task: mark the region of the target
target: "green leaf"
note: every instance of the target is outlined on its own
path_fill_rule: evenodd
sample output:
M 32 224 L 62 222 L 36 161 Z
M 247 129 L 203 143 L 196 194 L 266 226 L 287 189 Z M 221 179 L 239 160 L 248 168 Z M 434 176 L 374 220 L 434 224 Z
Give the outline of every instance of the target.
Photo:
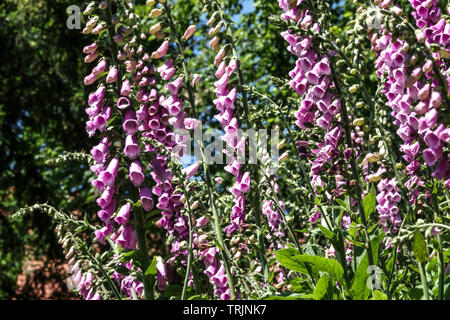
M 428 253 L 425 240 L 422 234 L 418 231 L 414 232 L 414 236 L 413 251 L 415 256 L 420 263 L 424 264 L 427 262 L 428 258 Z
M 296 260 L 295 258 L 299 253 L 297 249 L 289 248 L 287 249 L 283 249 L 276 252 L 276 258 L 279 263 L 283 266 L 293 271 L 298 272 L 305 274 L 309 274 L 306 268 L 302 262 Z
M 207 294 L 202 294 L 204 295 L 195 295 L 191 296 L 186 300 L 209 300 L 209 298 Z
M 388 300 L 388 298 L 386 294 L 378 290 L 375 290 L 373 293 L 373 300 Z
M 422 286 L 421 285 L 414 288 L 411 288 L 408 292 L 408 296 L 413 300 L 422 300 L 424 295 L 424 291 Z
M 374 212 L 376 205 L 376 198 L 374 186 L 372 185 L 370 193 L 365 196 L 363 200 L 363 204 L 365 215 L 366 221 L 368 220 L 370 215 Z
M 343 270 L 341 265 L 335 260 L 328 259 L 323 257 L 307 255 L 304 254 L 300 255 L 298 254 L 298 250 L 294 249 L 284 249 L 277 251 L 276 256 L 281 265 L 293 271 L 304 273 L 308 273 L 304 263 L 310 263 L 313 267 L 313 274 L 316 270 L 318 271 L 327 272 L 337 280 L 339 281 L 342 280 L 343 274 Z
M 158 257 L 160 260 L 161 258 L 162 257 L 155 256 L 152 261 L 148 268 L 147 269 L 145 273 L 145 276 L 151 275 L 155 275 L 157 272 L 156 266 Z
M 343 209 L 344 207 L 346 211 L 350 211 L 348 205 L 344 200 L 340 199 L 335 199 L 335 201 L 339 203 L 341 207 L 342 205 Z
M 363 257 L 359 263 L 357 267 L 351 289 L 351 291 L 355 300 L 365 300 L 369 297 L 370 293 L 370 289 L 368 288 L 366 283 L 368 278 L 370 275 L 368 272 L 369 265 L 367 252 L 366 250 Z M 378 249 L 382 239 L 384 238 L 384 233 L 381 233 L 371 241 L 372 251 L 372 255 L 374 260 L 374 264 L 376 264 L 378 259 Z
M 289 295 L 274 295 L 261 299 L 264 300 L 315 300 L 315 296 L 314 294 L 302 295 L 295 294 L 291 294 Z
M 318 225 L 318 226 L 321 230 L 323 232 L 324 236 L 331 240 L 333 240 L 335 236 L 334 233 L 327 228 L 321 225 Z
M 328 291 L 328 287 L 330 279 L 330 277 L 326 274 L 325 275 L 324 273 L 317 283 L 313 293 L 316 299 L 319 300 L 323 299 L 326 295 Z

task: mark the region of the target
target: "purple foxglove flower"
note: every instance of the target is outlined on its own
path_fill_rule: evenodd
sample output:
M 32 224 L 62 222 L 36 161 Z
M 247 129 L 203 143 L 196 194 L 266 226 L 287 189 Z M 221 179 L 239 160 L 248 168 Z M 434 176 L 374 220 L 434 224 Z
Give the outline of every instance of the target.
M 137 120 L 141 122 L 145 122 L 148 118 L 149 114 L 148 113 L 148 109 L 147 105 L 143 104 L 142 104 L 138 111 L 136 112 Z
M 196 87 L 198 84 L 200 80 L 200 75 L 198 74 L 194 74 L 192 80 L 192 87 Z
M 104 190 L 100 198 L 97 199 L 97 204 L 103 209 L 112 201 L 113 197 L 113 196 L 115 192 L 114 188 L 111 187 Z
M 106 68 L 107 65 L 106 60 L 102 59 L 92 71 L 92 75 L 93 73 L 96 77 L 97 76 L 104 72 Z
M 186 175 L 186 178 L 189 179 L 193 176 L 194 176 L 197 171 L 199 168 L 201 163 L 199 162 L 193 164 L 188 167 L 181 170 L 182 174 Z
M 147 187 L 143 186 L 145 187 L 141 187 L 140 194 L 140 199 L 142 206 L 144 209 L 147 212 L 154 208 L 154 202 L 152 198 L 150 190 Z
M 431 95 L 430 104 L 434 107 L 432 108 L 437 108 L 441 105 L 442 101 L 442 99 L 441 94 L 437 91 L 433 91 Z
M 111 111 L 112 111 L 111 107 L 108 106 L 104 108 L 104 110 L 99 115 L 94 118 L 94 126 L 101 132 L 102 132 L 106 129 L 106 125 L 109 120 L 111 116 Z
M 131 92 L 131 88 L 129 80 L 124 80 L 121 87 L 120 94 L 123 96 L 128 96 Z
M 106 79 L 106 83 L 113 83 L 117 81 L 118 76 L 118 72 L 117 68 L 113 66 L 114 67 L 111 67 L 107 75 Z
M 224 102 L 224 106 L 225 106 L 231 109 L 234 109 L 234 104 L 236 100 L 237 92 L 236 88 L 233 88 L 228 94 L 225 98 Z
M 442 157 L 437 166 L 435 171 L 432 174 L 433 177 L 437 179 L 446 179 L 450 177 L 450 161 L 444 157 Z
M 214 82 L 214 86 L 222 90 L 227 86 L 229 79 L 230 74 L 225 72 L 222 76 L 218 81 Z
M 127 225 L 130 216 L 131 206 L 128 202 L 120 208 L 118 213 L 114 220 L 116 222 L 121 225 Z
M 125 62 L 126 71 L 130 73 L 131 73 L 135 70 L 137 65 L 136 61 L 132 60 L 128 60 L 126 61 Z
M 127 135 L 126 139 L 125 144 L 124 152 L 127 156 L 129 158 L 132 160 L 136 159 L 140 153 L 140 148 L 138 144 L 137 145 L 137 140 L 135 136 L 133 135 Z
M 83 53 L 85 54 L 89 54 L 93 52 L 98 48 L 98 44 L 97 43 L 93 43 L 89 45 L 84 47 L 83 49 Z
M 91 85 L 97 80 L 97 76 L 96 75 L 91 73 L 92 74 L 90 74 L 84 78 L 84 85 L 86 86 Z
M 225 170 L 226 171 L 230 173 L 234 176 L 237 176 L 241 167 L 241 164 L 235 157 L 230 164 L 229 164 L 224 168 Z
M 239 190 L 244 193 L 246 193 L 250 191 L 250 174 L 249 172 L 245 172 L 242 176 L 237 178 L 237 179 L 239 182 Z
M 113 185 L 118 172 L 119 161 L 116 157 L 110 161 L 110 162 L 106 170 L 100 173 L 99 178 L 104 184 L 111 187 Z
M 318 85 L 320 82 L 320 76 L 314 69 L 310 71 L 309 71 L 306 73 L 306 77 L 309 83 L 313 84 L 314 85 Z
M 436 132 L 428 131 L 427 131 L 424 137 L 424 140 L 426 144 L 429 148 L 436 149 L 437 149 L 443 146 L 438 135 Z
M 155 101 L 158 97 L 158 93 L 156 89 L 151 89 L 150 93 L 148 95 L 148 102 L 153 101 Z
M 420 100 L 424 101 L 424 100 L 428 98 L 430 91 L 430 86 L 431 85 L 427 84 L 420 89 L 418 95 Z
M 113 214 L 114 214 L 116 206 L 116 201 L 114 198 L 105 208 L 98 211 L 97 214 L 100 219 L 104 222 L 107 223 Z
M 174 96 L 178 95 L 178 92 L 181 87 L 183 83 L 183 77 L 179 76 L 181 77 L 179 77 L 173 81 L 171 83 L 167 84 L 167 88 L 170 92 L 172 96 Z
M 152 59 L 159 59 L 163 57 L 167 52 L 169 45 L 169 43 L 166 39 L 156 51 L 152 53 Z
M 93 186 L 98 190 L 101 192 L 103 192 L 105 190 L 106 186 L 104 182 L 100 179 L 96 178 L 98 179 L 95 179 L 91 182 L 92 186 Z
M 222 62 L 219 66 L 215 73 L 216 78 L 219 79 L 222 77 L 225 72 L 226 68 L 226 66 L 225 61 L 222 61 Z
M 331 146 L 336 147 L 342 135 L 342 131 L 340 126 L 337 126 L 326 134 L 325 137 L 325 141 L 331 145 Z
M 94 60 L 98 58 L 99 54 L 99 52 L 97 51 L 95 51 L 91 53 L 86 56 L 84 60 L 85 63 L 90 63 L 94 61 Z
M 445 143 L 450 143 L 450 129 L 448 126 L 447 128 L 442 130 L 439 134 L 440 139 Z
M 331 71 L 329 62 L 328 57 L 325 56 L 315 65 L 314 70 L 315 68 L 317 72 L 322 75 L 327 75 L 327 76 L 331 74 Z
M 128 98 L 124 97 L 120 97 L 117 102 L 117 108 L 122 110 L 126 109 L 130 106 L 130 102 Z
M 202 122 L 198 120 L 193 118 L 188 118 L 184 119 L 184 126 L 189 130 L 193 130 L 197 128 L 201 123 Z
M 438 115 L 436 110 L 434 109 L 432 109 L 426 113 L 425 117 L 422 118 L 419 122 L 419 133 L 421 134 L 427 130 L 430 129 L 436 124 Z
M 138 129 L 139 125 L 136 119 L 136 112 L 133 110 L 127 110 L 125 113 L 123 125 L 123 129 L 127 134 L 128 135 L 134 135 Z
M 178 232 L 181 236 L 182 235 L 186 232 L 188 228 L 187 227 L 186 221 L 185 221 L 184 217 L 180 216 L 181 217 L 178 217 L 175 224 L 174 225 L 174 230 Z
M 129 171 L 129 177 L 133 184 L 137 187 L 139 187 L 143 182 L 145 178 L 143 173 L 142 170 L 141 163 L 138 161 L 133 161 L 130 166 Z
M 102 164 L 104 163 L 108 155 L 109 139 L 108 137 L 104 137 L 98 145 L 93 147 L 91 150 L 91 154 L 93 158 L 97 163 Z
M 122 227 L 118 230 L 122 229 L 122 232 L 121 232 L 119 237 L 117 238 L 115 242 L 125 249 L 136 249 L 137 237 L 135 232 L 132 228 L 131 226 Z
M 104 227 L 94 232 L 97 239 L 100 243 L 105 244 L 105 240 L 111 233 L 113 229 L 113 223 L 107 223 Z
M 202 217 L 196 220 L 196 226 L 199 227 L 205 226 L 208 222 L 208 218 L 207 218 L 204 216 L 202 216 Z
M 232 110 L 227 108 L 225 110 L 218 115 L 213 116 L 219 121 L 223 127 L 224 127 L 228 126 L 233 116 Z
M 158 290 L 162 291 L 165 289 L 167 281 L 167 274 L 165 265 L 162 259 L 163 258 L 158 257 L 156 266 L 157 272 Z
M 153 130 L 156 130 L 160 128 L 161 124 L 160 125 L 160 120 L 158 115 L 154 115 L 156 116 L 152 116 L 148 121 L 148 127 Z
M 428 148 L 423 151 L 423 156 L 425 161 L 428 166 L 433 166 L 436 162 L 440 158 L 442 154 L 442 150 Z

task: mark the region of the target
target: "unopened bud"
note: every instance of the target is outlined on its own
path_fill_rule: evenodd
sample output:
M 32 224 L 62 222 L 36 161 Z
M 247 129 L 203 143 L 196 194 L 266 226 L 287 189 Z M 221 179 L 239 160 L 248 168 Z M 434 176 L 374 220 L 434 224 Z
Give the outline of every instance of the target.
M 156 8 L 152 10 L 149 15 L 149 18 L 154 18 L 160 16 L 164 13 L 164 10 L 162 9 Z
M 363 118 L 358 118 L 353 121 L 353 126 L 360 126 L 364 125 L 365 121 L 365 119 Z
M 154 25 L 150 28 L 150 32 L 153 36 L 154 35 L 161 30 L 162 26 L 162 24 L 160 23 L 158 23 Z
M 279 162 L 283 162 L 286 161 L 289 155 L 289 152 L 287 151 L 281 155 L 279 159 Z

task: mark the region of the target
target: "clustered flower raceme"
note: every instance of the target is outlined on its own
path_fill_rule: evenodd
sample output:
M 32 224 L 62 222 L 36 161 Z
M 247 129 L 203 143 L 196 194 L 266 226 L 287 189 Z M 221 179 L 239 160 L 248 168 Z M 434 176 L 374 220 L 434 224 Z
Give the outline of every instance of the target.
M 174 187 L 170 182 L 174 175 L 168 170 L 167 157 L 157 153 L 158 149 L 146 144 L 143 152 L 156 152 L 150 164 L 151 175 L 156 184 L 151 191 L 144 183 L 146 178 L 141 161 L 141 148 L 136 134 L 140 133 L 144 137 L 153 139 L 169 149 L 175 145 L 174 136 L 170 129 L 169 117 L 180 104 L 171 103 L 162 96 L 158 98 L 157 90 L 152 87 L 156 84 L 155 73 L 159 72 L 164 80 L 168 80 L 174 74 L 175 70 L 169 61 L 159 68 L 149 64 L 150 56 L 140 47 L 135 50 L 131 44 L 133 40 L 128 39 L 132 34 L 130 28 L 121 27 L 113 39 L 121 48 L 116 57 L 118 61 L 124 61 L 124 67 L 127 72 L 123 79 L 119 79 L 120 65 L 111 65 L 106 78 L 106 86 L 113 87 L 118 86 L 120 95 L 117 101 L 115 110 L 104 106 L 106 88 L 103 83 L 89 98 L 89 107 L 86 111 L 90 118 L 87 124 L 87 132 L 92 137 L 96 130 L 103 132 L 113 112 L 123 119 L 122 130 L 125 137 L 123 153 L 126 159 L 118 155 L 111 159 L 109 149 L 112 143 L 109 136 L 104 136 L 98 145 L 90 151 L 97 164 L 91 168 L 98 177 L 91 183 L 102 193 L 97 202 L 101 209 L 97 214 L 106 225 L 95 232 L 98 241 L 104 244 L 107 237 L 125 249 L 136 250 L 137 236 L 129 221 L 132 205 L 129 201 L 123 204 L 115 215 L 118 189 L 116 180 L 121 163 L 129 163 L 128 177 L 134 187 L 139 189 L 139 197 L 143 210 L 150 211 L 155 205 L 152 197 L 152 193 L 158 197 L 157 209 L 163 210 L 162 226 L 176 230 L 182 235 L 187 234 L 185 221 L 180 218 L 179 213 L 183 205 L 180 200 L 181 194 L 173 194 Z M 116 273 L 115 277 L 124 292 L 131 298 L 131 287 L 140 298 L 142 294 L 142 283 L 135 280 L 134 276 L 126 276 Z M 106 60 L 102 59 L 85 81 L 86 85 L 93 84 L 106 68 Z M 158 288 L 163 291 L 167 279 L 164 263 L 158 262 Z M 83 50 L 88 56 L 86 62 L 92 62 L 100 55 L 97 51 L 98 44 L 94 43 Z M 154 60 L 164 57 L 168 48 L 168 42 L 164 41 L 160 47 L 151 55 Z M 140 107 L 136 112 L 133 107 L 140 103 Z M 133 266 L 128 262 L 127 267 L 131 272 Z M 173 217 L 177 222 L 168 221 Z M 116 224 L 118 229 L 114 231 Z
M 312 46 L 312 37 L 296 35 L 289 30 L 281 34 L 289 44 L 288 51 L 298 57 L 295 68 L 289 74 L 291 79 L 290 86 L 299 96 L 303 96 L 300 108 L 295 114 L 297 119 L 295 124 L 303 130 L 307 131 L 309 126 L 318 126 L 326 132 L 323 138 L 324 142 L 317 143 L 318 149 L 310 149 L 312 155 L 307 151 L 303 151 L 311 143 L 307 141 L 296 141 L 296 146 L 300 153 L 308 157 L 315 156 L 311 168 L 311 184 L 315 187 L 324 187 L 324 183 L 321 178 L 326 166 L 330 166 L 330 170 L 335 174 L 335 188 L 332 194 L 325 192 L 328 200 L 343 195 L 346 182 L 343 175 L 344 168 L 340 168 L 337 162 L 338 156 L 342 154 L 347 162 L 351 158 L 352 151 L 349 147 L 341 153 L 338 146 L 343 134 L 340 115 L 341 107 L 340 101 L 332 91 L 334 84 L 331 79 L 331 70 L 329 58 L 326 54 L 319 57 Z M 320 25 L 314 21 L 308 9 L 300 9 L 299 5 L 303 2 L 302 0 L 294 2 L 285 0 L 279 0 L 279 6 L 284 12 L 281 18 L 293 21 L 305 29 L 309 28 L 316 32 L 320 32 Z M 362 130 L 358 130 L 358 135 L 351 133 L 351 138 L 355 143 L 353 147 L 354 156 L 358 156 L 360 146 L 364 142 Z M 348 264 L 352 261 L 353 253 L 353 245 L 346 241 L 345 248 L 346 259 Z M 315 206 L 314 213 L 308 220 L 312 223 L 316 223 L 322 216 L 321 211 Z M 343 229 L 348 229 L 352 220 L 348 213 L 344 213 L 342 223 Z M 329 249 L 330 257 L 334 257 L 334 249 L 332 245 Z M 351 206 L 356 204 L 355 198 L 351 198 Z M 362 169 L 368 174 L 367 163 Z M 323 218 L 321 224 L 327 227 Z M 330 55 L 336 54 L 331 50 Z
M 382 179 L 377 185 L 379 192 L 376 197 L 378 205 L 376 207 L 377 211 L 379 215 L 379 222 L 380 226 L 384 226 L 385 231 L 388 235 L 391 231 L 387 225 L 387 220 L 389 220 L 393 227 L 391 232 L 396 233 L 403 222 L 397 205 L 401 200 L 401 198 L 395 177 L 391 179 Z
M 180 255 L 184 256 L 182 263 L 186 264 L 186 259 L 188 255 L 188 250 L 183 244 L 189 235 L 188 217 L 181 212 L 186 201 L 184 196 L 178 193 L 174 193 L 175 186 L 170 186 L 170 181 L 173 177 L 173 174 L 169 174 L 166 182 L 161 181 L 157 175 L 153 177 L 158 184 L 153 189 L 153 193 L 159 198 L 157 207 L 162 210 L 163 217 L 157 222 L 168 231 L 172 244 L 171 249 L 172 257 L 166 262 L 172 264 Z M 187 75 L 180 76 L 165 85 L 170 96 L 161 95 L 159 99 L 159 105 L 167 110 L 168 118 L 168 122 L 173 128 L 172 136 L 173 144 L 165 144 L 166 149 L 171 152 L 171 156 L 176 158 L 179 161 L 188 147 L 189 139 L 190 135 L 185 133 L 189 130 L 194 130 L 200 125 L 200 121 L 194 118 L 190 118 L 187 113 L 183 109 L 183 98 L 181 91 L 184 81 L 187 80 Z M 167 81 L 171 80 L 177 72 L 176 66 L 172 58 L 168 58 L 157 70 L 162 80 Z M 166 39 L 157 50 L 151 54 L 153 59 L 160 59 L 167 55 L 170 44 Z M 181 171 L 188 180 L 194 176 L 200 165 L 199 161 Z M 192 37 L 196 29 L 193 24 L 186 29 L 181 39 L 185 41 Z M 164 24 L 159 21 L 150 28 L 151 33 L 161 33 L 161 29 Z M 160 165 L 166 173 L 169 172 L 168 163 L 169 158 L 160 158 L 165 162 Z M 209 220 L 205 217 L 197 219 L 197 226 L 201 227 L 207 224 Z M 150 17 L 160 17 L 159 11 L 164 9 L 154 8 L 150 14 Z M 200 80 L 199 75 L 194 75 L 192 80 L 191 87 L 195 87 Z M 193 281 L 192 272 L 190 273 L 188 285 L 192 287 Z M 199 235 L 192 229 L 194 239 L 198 239 Z
M 86 300 L 101 300 L 101 296 L 98 292 L 94 292 L 91 287 L 94 279 L 93 274 L 89 272 L 88 273 L 84 273 L 78 262 L 74 262 L 71 259 L 68 264 L 70 267 L 71 276 L 69 277 L 69 281 L 70 285 L 77 289 L 81 296 Z
M 443 105 L 443 95 L 447 96 L 449 92 L 443 92 L 434 69 L 432 60 L 426 60 L 422 66 L 416 66 L 418 57 L 408 52 L 410 45 L 406 40 L 394 39 L 389 30 L 382 30 L 382 32 L 373 34 L 371 40 L 374 50 L 377 54 L 377 74 L 380 78 L 387 74 L 385 85 L 383 92 L 388 100 L 387 104 L 392 110 L 392 114 L 395 118 L 394 124 L 399 127 L 397 133 L 403 141 L 401 148 L 404 160 L 408 162 L 407 173 L 410 178 L 405 184 L 411 193 L 410 203 L 414 202 L 418 195 L 418 191 L 414 187 L 424 185 L 416 173 L 420 168 L 420 154 L 428 167 L 434 168 L 432 177 L 445 180 L 445 185 L 450 189 L 450 169 L 449 154 L 443 153 L 443 148 L 449 141 L 450 128 L 442 123 L 438 123 L 438 114 L 440 109 L 446 109 Z M 410 1 L 416 11 L 412 13 L 416 19 L 416 23 L 419 28 L 425 28 L 424 32 L 417 30 L 416 35 L 417 41 L 429 47 L 431 43 L 437 43 L 447 47 L 450 34 L 450 25 L 443 19 L 439 20 L 441 13 L 436 1 Z M 444 70 L 445 63 L 435 51 L 432 56 L 436 60 L 436 64 Z M 391 10 L 401 16 L 402 10 L 397 6 L 392 6 Z M 385 9 L 391 6 L 391 2 L 383 3 L 379 5 Z M 446 81 L 450 83 L 450 76 L 446 75 Z M 420 152 L 423 145 L 424 150 Z
M 316 125 L 326 131 L 323 142 L 318 143 L 318 148 L 310 151 L 316 156 L 311 166 L 312 185 L 324 187 L 320 176 L 327 164 L 333 164 L 339 153 L 338 144 L 342 136 L 343 130 L 335 116 L 340 112 L 340 102 L 330 90 L 334 85 L 330 78 L 331 72 L 329 58 L 326 54 L 319 57 L 312 47 L 312 41 L 311 37 L 295 35 L 290 30 L 282 32 L 283 38 L 289 43 L 288 50 L 298 57 L 295 68 L 289 73 L 291 86 L 300 96 L 304 96 L 299 109 L 295 114 L 297 119 L 295 124 L 303 130 L 308 130 L 307 125 Z M 291 7 L 288 1 L 279 0 L 279 4 L 284 12 L 282 16 L 285 20 L 289 19 L 297 23 L 304 29 L 310 28 L 318 32 L 320 31 L 319 25 L 313 21 L 307 9 L 298 9 L 297 5 L 302 1 Z M 297 146 L 302 147 L 308 146 L 309 142 L 298 141 Z M 314 215 L 314 222 L 320 217 L 320 212 Z M 346 182 L 337 180 L 338 188 Z M 335 165 L 335 170 L 339 169 Z
M 68 261 L 68 269 L 69 277 L 67 281 L 68 286 L 71 290 L 76 288 L 82 297 L 87 300 L 101 300 L 101 296 L 93 284 L 94 280 L 93 274 L 89 271 L 87 272 L 80 266 L 80 261 L 76 261 L 76 249 L 77 247 L 73 240 L 72 234 L 63 231 L 63 227 L 61 224 L 57 226 L 56 230 L 58 241 L 62 246 L 65 257 Z

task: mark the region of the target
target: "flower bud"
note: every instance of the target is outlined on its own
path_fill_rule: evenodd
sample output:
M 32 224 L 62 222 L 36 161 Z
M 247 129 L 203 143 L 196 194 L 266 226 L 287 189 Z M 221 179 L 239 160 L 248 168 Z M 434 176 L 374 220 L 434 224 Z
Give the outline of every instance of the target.
M 423 34 L 422 30 L 418 29 L 416 31 L 415 29 L 415 34 L 417 39 L 420 44 L 423 44 L 424 43 L 426 39 L 424 33 Z
M 103 1 L 99 4 L 98 8 L 99 6 L 99 9 L 104 10 L 108 8 L 108 3 L 107 1 Z
M 154 35 L 161 30 L 162 26 L 162 25 L 160 22 L 154 25 L 150 28 L 150 32 L 153 36 Z
M 151 18 L 153 18 L 161 16 L 164 12 L 164 10 L 163 9 L 155 8 L 157 9 L 153 9 L 150 13 L 148 17 Z
M 287 151 L 281 155 L 279 159 L 279 162 L 283 162 L 286 161 L 289 155 L 289 152 Z
M 284 139 L 277 145 L 277 149 L 280 150 L 286 145 L 286 141 Z
M 353 121 L 353 126 L 360 126 L 364 125 L 365 121 L 365 119 L 363 118 L 358 118 Z
M 186 41 L 187 40 L 194 34 L 196 30 L 196 26 L 194 25 L 190 25 L 186 30 L 182 37 L 182 40 Z
M 197 207 L 198 209 L 198 207 L 200 203 L 199 201 L 196 201 L 192 204 L 191 209 L 195 210 Z

